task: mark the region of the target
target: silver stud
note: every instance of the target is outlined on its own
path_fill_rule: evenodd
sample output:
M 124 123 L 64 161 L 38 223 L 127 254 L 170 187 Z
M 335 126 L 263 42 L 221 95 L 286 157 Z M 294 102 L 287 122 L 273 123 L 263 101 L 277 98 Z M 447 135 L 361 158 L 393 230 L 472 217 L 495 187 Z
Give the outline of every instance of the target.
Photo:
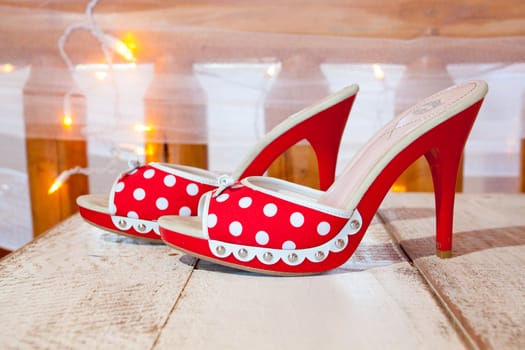
M 127 223 L 124 219 L 120 219 L 118 222 L 118 226 L 122 228 L 126 228 L 127 224 Z
M 140 231 L 142 232 L 146 230 L 146 225 L 142 223 L 140 223 L 137 228 L 139 232 Z
M 325 256 L 324 252 L 320 251 L 317 251 L 315 254 L 315 259 L 319 261 L 323 260 Z
M 351 229 L 355 230 L 360 228 L 360 223 L 359 221 L 354 219 L 354 220 L 351 221 L 350 224 Z
M 337 239 L 335 242 L 335 246 L 340 249 L 344 247 L 345 243 L 343 239 Z
M 265 252 L 263 255 L 263 259 L 268 262 L 272 261 L 273 258 L 273 254 L 270 252 Z
M 238 253 L 239 257 L 243 258 L 247 257 L 248 253 L 248 251 L 246 249 L 242 248 L 240 249 L 239 249 Z
M 293 263 L 297 261 L 298 259 L 298 255 L 296 253 L 292 253 L 288 255 L 288 258 L 289 262 Z
M 219 255 L 224 255 L 226 251 L 225 247 L 221 245 L 222 246 L 217 246 L 216 249 L 216 253 Z

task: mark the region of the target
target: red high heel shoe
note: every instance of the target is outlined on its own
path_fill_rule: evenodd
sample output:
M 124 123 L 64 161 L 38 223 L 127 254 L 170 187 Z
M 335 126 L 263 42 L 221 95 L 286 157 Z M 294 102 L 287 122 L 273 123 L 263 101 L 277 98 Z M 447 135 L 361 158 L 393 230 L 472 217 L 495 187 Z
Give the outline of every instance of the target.
M 326 192 L 314 191 L 281 180 L 261 177 L 249 177 L 223 190 L 208 193 L 200 200 L 198 217 L 160 217 L 159 222 L 162 239 L 167 243 L 192 255 L 221 264 L 241 269 L 271 274 L 313 274 L 335 268 L 348 260 L 356 249 L 386 193 L 403 170 L 423 154 L 431 165 L 435 191 L 437 226 L 437 252 L 440 257 L 449 257 L 452 245 L 452 225 L 456 178 L 463 148 L 487 91 L 486 82 L 473 81 L 444 90 L 424 100 L 395 118 L 364 146 L 341 175 Z
M 185 216 L 196 215 L 199 198 L 204 193 L 221 186 L 227 186 L 236 181 L 250 175 L 262 175 L 276 158 L 291 146 L 304 139 L 308 140 L 317 155 L 321 188 L 326 189 L 333 183 L 339 146 L 348 117 L 358 89 L 357 85 L 352 85 L 289 117 L 269 132 L 250 152 L 230 176 L 221 176 L 205 170 L 186 166 L 156 163 L 137 167 L 125 173 L 115 181 L 109 195 L 90 195 L 80 196 L 77 200 L 81 215 L 87 222 L 110 231 L 146 240 L 161 241 L 157 221 L 161 215 L 176 215 Z

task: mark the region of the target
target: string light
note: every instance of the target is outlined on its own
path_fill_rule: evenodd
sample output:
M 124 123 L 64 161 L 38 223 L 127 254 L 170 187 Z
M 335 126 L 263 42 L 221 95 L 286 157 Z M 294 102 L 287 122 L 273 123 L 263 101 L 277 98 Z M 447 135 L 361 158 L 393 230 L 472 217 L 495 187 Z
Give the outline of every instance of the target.
M 376 64 L 373 64 L 372 68 L 373 68 L 374 75 L 378 80 L 382 80 L 385 78 L 385 74 L 380 65 Z
M 73 119 L 71 115 L 64 115 L 62 121 L 64 127 L 69 128 L 73 125 Z
M 278 71 L 279 71 L 280 65 L 276 64 L 272 64 L 267 68 L 266 73 L 266 75 L 269 77 L 273 77 L 277 75 Z
M 66 64 L 71 75 L 74 76 L 75 72 L 75 67 L 65 50 L 65 46 L 70 35 L 77 30 L 82 30 L 90 32 L 93 37 L 99 42 L 106 61 L 105 65 L 106 71 L 100 71 L 95 73 L 95 77 L 100 80 L 104 80 L 108 75 L 111 76 L 113 85 L 115 89 L 115 115 L 119 115 L 118 111 L 119 99 L 118 88 L 112 74 L 113 69 L 112 52 L 116 53 L 128 61 L 134 68 L 136 65 L 136 59 L 133 52 L 137 45 L 131 35 L 126 35 L 127 44 L 115 37 L 105 33 L 96 25 L 93 16 L 93 11 L 99 0 L 90 0 L 87 6 L 85 13 L 88 21 L 84 23 L 73 23 L 66 28 L 58 41 L 58 48 L 61 56 Z M 63 171 L 55 180 L 49 189 L 48 194 L 52 194 L 59 190 L 72 174 L 77 174 L 88 175 L 91 173 L 105 172 L 111 169 L 112 163 L 120 159 L 118 151 L 112 150 L 114 156 L 109 164 L 103 169 L 93 169 L 77 167 Z M 73 89 L 69 89 L 64 96 L 63 116 L 62 119 L 63 126 L 67 128 L 73 126 L 73 118 L 71 112 L 71 97 L 74 93 Z M 1 69 L 5 72 L 14 70 L 13 66 L 4 65 Z M 137 155 L 143 155 L 145 150 L 136 148 L 134 153 Z
M 4 73 L 9 73 L 13 72 L 15 68 L 12 64 L 7 63 L 3 65 L 2 66 L 1 71 Z
M 135 124 L 133 128 L 135 132 L 148 132 L 153 130 L 153 127 L 149 125 L 137 124 Z

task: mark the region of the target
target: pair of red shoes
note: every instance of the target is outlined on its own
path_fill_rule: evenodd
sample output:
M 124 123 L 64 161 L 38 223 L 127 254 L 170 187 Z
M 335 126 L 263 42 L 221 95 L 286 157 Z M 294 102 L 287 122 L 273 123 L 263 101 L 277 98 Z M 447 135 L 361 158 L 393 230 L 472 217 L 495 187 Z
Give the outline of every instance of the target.
M 116 179 L 109 196 L 89 195 L 79 197 L 77 201 L 82 217 L 92 224 L 117 233 L 147 240 L 159 240 L 197 257 L 241 269 L 271 274 L 311 274 L 330 270 L 346 262 L 356 249 L 376 211 L 393 182 L 410 164 L 424 154 L 430 165 L 435 190 L 437 254 L 442 257 L 450 256 L 452 245 L 452 225 L 456 178 L 464 146 L 487 91 L 487 84 L 482 81 L 472 81 L 445 89 L 425 99 L 395 118 L 378 132 L 357 154 L 334 183 L 337 154 L 344 128 L 358 88 L 353 85 L 289 117 L 266 135 L 248 155 L 232 174 L 219 176 L 206 170 L 177 165 L 154 163 L 132 169 Z M 303 138 L 310 142 L 318 158 L 321 191 L 273 178 L 257 176 L 263 174 L 275 158 Z

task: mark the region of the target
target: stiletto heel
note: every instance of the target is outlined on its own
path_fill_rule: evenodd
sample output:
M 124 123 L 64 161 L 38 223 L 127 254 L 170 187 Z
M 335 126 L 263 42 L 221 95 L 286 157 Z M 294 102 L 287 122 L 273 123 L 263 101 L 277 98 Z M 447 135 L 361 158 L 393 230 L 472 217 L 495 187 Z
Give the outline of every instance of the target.
M 451 250 L 454 194 L 458 168 L 464 146 L 487 91 L 486 82 L 474 81 L 452 87 L 433 95 L 396 117 L 368 142 L 326 192 L 316 191 L 281 180 L 261 177 L 247 177 L 240 182 L 208 193 L 201 198 L 198 217 L 165 216 L 159 219 L 161 237 L 168 244 L 201 258 L 241 269 L 271 274 L 290 275 L 319 273 L 339 266 L 351 257 L 386 194 L 399 175 L 418 158 L 424 155 L 430 164 L 435 188 L 436 212 L 436 238 L 439 256 L 447 256 Z
M 480 102 L 461 113 L 447 124 L 448 137 L 439 139 L 437 145 L 424 154 L 430 167 L 433 181 L 435 197 L 436 223 L 436 255 L 441 258 L 448 258 L 452 256 L 452 243 L 453 217 L 457 177 L 464 147 L 469 133 L 482 102 Z
M 161 215 L 172 215 L 189 216 L 197 214 L 197 205 L 201 194 L 214 189 L 226 187 L 247 176 L 262 175 L 276 158 L 290 147 L 303 139 L 309 140 L 318 157 L 320 181 L 321 186 L 326 189 L 333 183 L 338 150 L 346 123 L 358 89 L 357 85 L 352 85 L 289 117 L 269 132 L 248 154 L 231 175 L 220 175 L 201 169 L 177 165 L 154 163 L 143 166 L 132 164 L 132 169 L 122 174 L 115 182 L 109 195 L 88 195 L 79 197 L 77 201 L 81 216 L 91 224 L 113 232 L 146 240 L 161 241 L 157 220 Z

